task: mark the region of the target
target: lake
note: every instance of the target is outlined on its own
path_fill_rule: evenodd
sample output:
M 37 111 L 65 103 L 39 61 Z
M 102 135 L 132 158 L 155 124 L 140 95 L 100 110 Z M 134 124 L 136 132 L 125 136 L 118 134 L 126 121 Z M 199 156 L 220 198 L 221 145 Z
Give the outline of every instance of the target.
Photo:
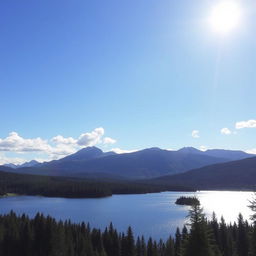
M 104 228 L 112 221 L 115 227 L 120 231 L 125 231 L 129 225 L 132 226 L 135 235 L 143 235 L 147 238 L 151 236 L 156 239 L 167 239 L 170 234 L 174 234 L 177 227 L 182 227 L 187 221 L 186 217 L 190 207 L 175 205 L 175 200 L 182 195 L 188 196 L 192 196 L 196 195 L 199 199 L 207 216 L 210 218 L 214 210 L 219 219 L 223 214 L 226 222 L 235 222 L 240 211 L 247 220 L 251 213 L 247 206 L 253 195 L 252 192 L 208 191 L 200 191 L 195 193 L 189 192 L 168 192 L 147 194 L 131 195 L 114 195 L 111 197 L 96 199 L 78 199 L 50 198 L 34 196 L 21 196 L 4 198 L 0 199 L 0 214 L 8 213 L 12 210 L 19 214 L 26 213 L 32 218 L 38 211 L 61 220 L 70 219 L 75 222 L 89 222 L 91 227 Z

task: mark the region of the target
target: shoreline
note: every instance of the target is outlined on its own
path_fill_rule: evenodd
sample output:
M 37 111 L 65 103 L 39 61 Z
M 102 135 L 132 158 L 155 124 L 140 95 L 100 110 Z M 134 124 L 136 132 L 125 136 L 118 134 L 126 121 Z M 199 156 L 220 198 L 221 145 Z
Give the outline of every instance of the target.
M 238 190 L 232 189 L 234 190 L 228 189 L 215 189 L 217 190 L 212 189 L 206 190 L 208 189 L 203 189 L 201 190 L 197 190 L 193 191 L 189 190 L 188 191 L 184 190 L 183 191 L 179 190 L 168 190 L 155 192 L 135 193 L 114 193 L 110 195 L 102 196 L 81 197 L 57 196 L 47 196 L 38 194 L 36 195 L 27 194 L 7 193 L 4 195 L 0 195 L 0 199 L 12 197 L 25 196 L 37 197 L 52 198 L 75 199 L 101 199 L 114 196 L 115 195 L 140 195 L 145 194 L 143 195 L 150 194 L 158 193 L 175 192 L 183 193 L 194 192 L 194 193 L 201 192 L 218 192 L 216 191 L 223 192 L 248 192 L 255 193 L 255 191 L 250 189 Z

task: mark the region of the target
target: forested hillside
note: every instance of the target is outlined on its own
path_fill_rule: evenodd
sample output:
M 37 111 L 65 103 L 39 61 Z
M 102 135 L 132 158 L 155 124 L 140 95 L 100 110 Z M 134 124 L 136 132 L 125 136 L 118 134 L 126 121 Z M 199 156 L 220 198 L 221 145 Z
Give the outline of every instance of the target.
M 207 190 L 214 189 L 229 189 L 254 190 L 256 186 L 256 157 L 246 159 L 224 163 L 212 165 L 189 171 L 188 172 L 176 175 L 172 175 L 161 177 L 149 182 L 154 182 L 157 184 L 173 184 L 193 187 L 197 189 L 203 189 Z
M 90 197 L 99 197 L 110 196 L 113 194 L 133 194 L 146 193 L 159 192 L 168 190 L 173 191 L 188 191 L 192 189 L 181 186 L 171 185 L 155 185 L 124 181 L 105 181 L 93 179 L 72 179 L 72 178 L 32 175 L 18 174 L 3 172 L 0 171 L 0 194 L 13 193 L 29 195 L 39 195 L 51 197 L 83 198 Z

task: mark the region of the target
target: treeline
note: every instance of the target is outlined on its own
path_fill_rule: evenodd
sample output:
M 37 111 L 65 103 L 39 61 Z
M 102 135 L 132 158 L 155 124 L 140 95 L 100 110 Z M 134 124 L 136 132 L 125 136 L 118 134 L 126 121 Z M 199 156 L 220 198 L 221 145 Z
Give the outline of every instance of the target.
M 157 192 L 166 191 L 189 191 L 190 189 L 185 187 L 172 185 L 173 186 L 168 186 L 145 184 L 136 182 L 122 181 L 98 181 L 95 179 L 76 179 L 61 177 L 45 176 L 22 174 L 9 173 L 0 171 L 0 196 L 9 193 L 13 193 L 27 195 L 38 195 L 50 197 L 82 198 L 91 197 L 103 197 L 110 196 L 113 194 L 136 194 Z
M 199 205 L 194 205 L 191 209 L 189 214 L 190 218 L 190 226 L 188 230 L 185 225 L 181 232 L 177 229 L 175 236 L 170 238 L 166 241 L 156 241 L 150 238 L 147 241 L 142 237 L 135 238 L 130 226 L 126 233 L 119 233 L 111 224 L 103 231 L 94 228 L 90 228 L 90 225 L 85 223 L 75 224 L 68 221 L 62 222 L 38 213 L 33 219 L 29 219 L 26 215 L 18 216 L 12 212 L 10 214 L 0 216 L 0 255 L 9 256 L 90 256 L 252 256 L 256 255 L 256 224 L 249 225 L 240 214 L 237 223 L 227 225 L 223 218 L 218 222 L 214 215 L 211 221 L 207 221 Z

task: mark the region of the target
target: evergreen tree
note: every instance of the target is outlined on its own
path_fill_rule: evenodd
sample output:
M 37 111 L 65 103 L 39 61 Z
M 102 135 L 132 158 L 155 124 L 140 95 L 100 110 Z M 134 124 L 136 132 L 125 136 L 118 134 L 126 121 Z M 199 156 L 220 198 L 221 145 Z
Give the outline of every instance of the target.
M 254 224 L 256 224 L 256 192 L 254 192 L 254 196 L 252 200 L 249 201 L 250 204 L 248 206 L 251 210 L 252 211 L 252 215 L 250 217 Z
M 237 239 L 237 248 L 238 256 L 247 256 L 249 251 L 249 250 L 248 231 L 246 225 L 246 224 L 244 220 L 242 215 L 240 214 L 239 213 L 238 222 Z
M 140 237 L 138 237 L 136 243 L 136 256 L 142 256 L 142 250 L 141 241 Z
M 127 245 L 126 252 L 127 254 L 125 255 L 130 256 L 135 256 L 135 245 L 134 238 L 133 234 L 132 229 L 131 227 L 128 227 L 126 241 L 126 247 Z
M 175 238 L 176 242 L 175 243 L 175 256 L 180 256 L 181 254 L 181 238 L 182 238 L 180 233 L 180 229 L 178 228 L 176 229 Z
M 147 256 L 153 256 L 154 253 L 153 248 L 153 241 L 151 237 L 150 237 L 147 244 Z
M 147 248 L 144 237 L 143 235 L 141 238 L 141 255 L 143 256 L 147 256 Z
M 121 242 L 121 246 L 120 255 L 123 256 L 127 256 L 127 241 L 125 236 L 123 232 L 121 236 L 119 239 Z
M 169 237 L 169 238 L 166 243 L 166 248 L 164 256 L 175 256 L 175 247 L 174 242 L 172 238 L 173 237 Z
M 230 233 L 228 230 L 227 226 L 223 217 L 221 217 L 221 221 L 219 227 L 219 246 L 221 253 L 225 256 L 232 256 L 234 255 L 234 251 L 231 234 Z
M 204 215 L 203 210 L 199 205 L 193 205 L 190 210 L 189 213 L 191 229 L 189 237 L 184 249 L 183 255 L 186 256 L 212 256 L 216 255 L 214 251 L 214 249 L 211 243 L 211 239 L 210 238 L 206 220 Z
M 250 205 L 248 206 L 252 211 L 252 215 L 250 217 L 253 223 L 253 227 L 250 236 L 250 256 L 256 256 L 256 193 L 255 191 L 253 199 L 250 201 Z

